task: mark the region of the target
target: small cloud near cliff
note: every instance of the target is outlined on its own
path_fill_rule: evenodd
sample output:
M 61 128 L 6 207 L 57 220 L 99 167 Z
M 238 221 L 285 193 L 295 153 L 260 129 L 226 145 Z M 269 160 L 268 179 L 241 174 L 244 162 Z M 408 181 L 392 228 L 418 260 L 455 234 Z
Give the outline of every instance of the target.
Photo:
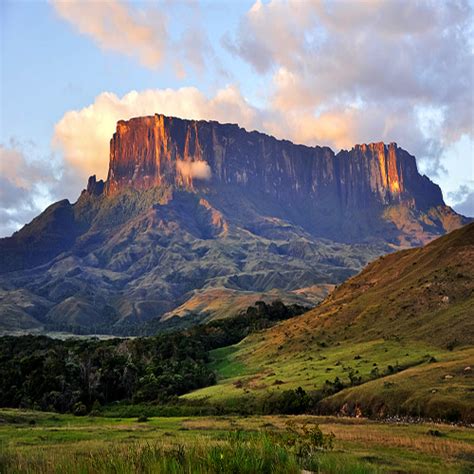
M 189 161 L 177 160 L 176 166 L 178 171 L 183 177 L 188 178 L 204 180 L 210 179 L 212 174 L 211 169 L 209 165 L 206 161 Z

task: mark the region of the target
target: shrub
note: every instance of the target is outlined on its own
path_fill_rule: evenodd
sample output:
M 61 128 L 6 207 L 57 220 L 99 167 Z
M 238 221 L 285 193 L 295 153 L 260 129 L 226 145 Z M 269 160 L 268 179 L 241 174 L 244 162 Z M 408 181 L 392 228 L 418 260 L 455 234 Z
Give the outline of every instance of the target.
M 299 426 L 293 422 L 287 422 L 287 430 L 282 434 L 275 434 L 273 435 L 276 441 L 276 444 L 283 443 L 291 449 L 289 450 L 299 458 L 309 458 L 319 451 L 332 449 L 335 436 L 333 433 L 325 435 L 317 424 L 311 425 L 306 424 Z
M 87 409 L 86 405 L 81 402 L 77 402 L 73 407 L 73 414 L 76 416 L 85 416 L 87 413 Z

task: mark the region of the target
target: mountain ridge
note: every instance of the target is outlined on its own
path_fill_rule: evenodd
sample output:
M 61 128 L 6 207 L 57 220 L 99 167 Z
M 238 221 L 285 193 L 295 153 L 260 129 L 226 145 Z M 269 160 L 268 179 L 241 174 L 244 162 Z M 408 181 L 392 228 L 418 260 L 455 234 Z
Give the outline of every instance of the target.
M 415 158 L 395 144 L 356 145 L 351 151 L 342 151 L 335 155 L 328 147 L 308 147 L 218 122 L 194 121 L 156 115 L 119 122 L 111 142 L 108 181 L 89 178 L 86 188 L 75 203 L 64 200 L 50 206 L 29 224 L 9 238 L 0 239 L 0 322 L 8 314 L 18 314 L 21 321 L 35 320 L 36 327 L 74 327 L 82 320 L 81 311 L 97 324 L 97 330 L 140 324 L 149 319 L 171 314 L 198 291 L 202 294 L 222 288 L 245 292 L 243 302 L 252 292 L 256 295 L 276 289 L 287 293 L 288 301 L 295 301 L 295 290 L 306 287 L 338 284 L 357 272 L 374 257 L 403 247 L 420 245 L 468 221 L 444 204 L 439 187 L 418 173 Z M 44 311 L 32 311 L 40 297 Z M 19 302 L 18 289 L 25 301 Z

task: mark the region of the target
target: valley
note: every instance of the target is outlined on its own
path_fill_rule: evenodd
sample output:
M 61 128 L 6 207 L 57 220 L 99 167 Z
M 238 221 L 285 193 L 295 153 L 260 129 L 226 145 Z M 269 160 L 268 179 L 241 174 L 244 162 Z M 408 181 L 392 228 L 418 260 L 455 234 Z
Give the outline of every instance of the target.
M 470 224 L 419 249 L 406 250 L 380 258 L 333 291 L 320 306 L 302 315 L 279 324 L 264 332 L 251 335 L 233 347 L 218 349 L 212 352 L 213 365 L 218 375 L 218 384 L 189 394 L 185 398 L 239 403 L 244 406 L 259 398 L 271 397 L 275 392 L 302 387 L 308 391 L 320 391 L 321 410 L 370 416 L 405 415 L 433 418 L 474 420 L 474 373 L 472 369 L 474 334 L 474 275 L 471 263 L 474 257 L 474 225 Z M 333 389 L 339 393 L 331 395 Z

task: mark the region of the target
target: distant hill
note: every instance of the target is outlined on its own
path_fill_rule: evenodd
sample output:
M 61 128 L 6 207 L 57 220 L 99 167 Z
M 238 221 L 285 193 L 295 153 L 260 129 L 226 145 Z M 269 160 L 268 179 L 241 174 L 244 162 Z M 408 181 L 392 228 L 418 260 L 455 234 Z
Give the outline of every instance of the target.
M 474 420 L 474 252 L 474 224 L 469 224 L 420 248 L 401 251 L 378 258 L 360 273 L 335 289 L 321 305 L 299 317 L 284 322 L 260 334 L 250 336 L 236 346 L 214 353 L 216 367 L 222 375 L 219 385 L 191 393 L 188 398 L 209 397 L 213 400 L 261 397 L 270 392 L 301 386 L 307 390 L 327 391 L 328 395 L 320 404 L 320 409 L 346 413 L 384 416 L 396 414 Z M 336 378 L 347 388 L 334 395 L 329 394 L 337 382 Z M 225 375 L 229 366 L 238 367 L 229 377 Z
M 9 238 L 0 239 L 0 330 L 56 330 L 127 334 L 130 328 L 177 313 L 184 315 L 191 308 L 204 312 L 198 317 L 220 317 L 211 308 L 222 308 L 225 304 L 195 304 L 197 298 L 234 293 L 239 308 L 276 292 L 286 301 L 307 304 L 307 296 L 294 290 L 315 286 L 339 284 L 356 273 L 375 257 L 400 248 L 420 245 L 468 222 L 445 204 L 439 187 L 418 173 L 415 158 L 395 144 L 356 145 L 352 150 L 335 153 L 327 147 L 308 147 L 245 130 L 236 125 L 186 120 L 157 115 L 120 121 L 111 142 L 109 171 L 106 182 L 92 177 L 76 203 L 65 200 L 53 204 L 29 224 Z M 310 300 L 317 304 L 321 296 Z

